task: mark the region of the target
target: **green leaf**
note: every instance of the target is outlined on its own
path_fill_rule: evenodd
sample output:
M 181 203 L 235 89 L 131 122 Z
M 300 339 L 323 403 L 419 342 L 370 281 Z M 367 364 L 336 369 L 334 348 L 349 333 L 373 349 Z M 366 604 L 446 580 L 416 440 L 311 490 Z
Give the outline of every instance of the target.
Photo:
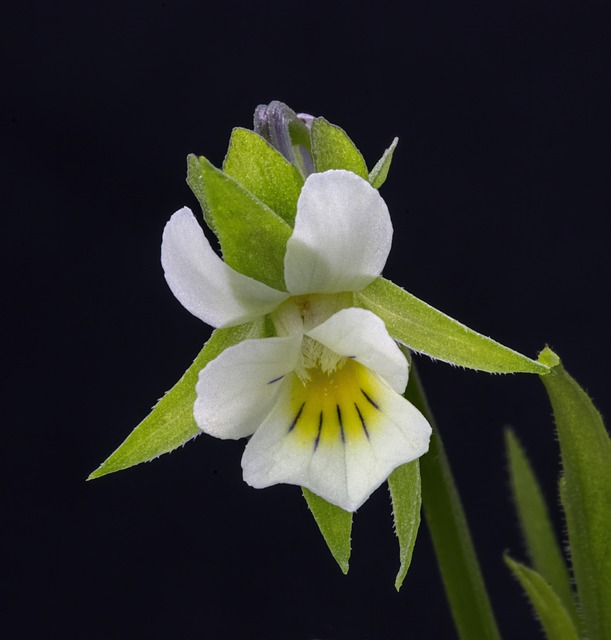
M 366 164 L 361 154 L 345 132 L 340 128 L 319 117 L 314 120 L 311 131 L 312 149 L 315 171 L 320 172 L 335 169 L 344 169 L 352 172 L 367 180 L 368 174 Z
M 500 636 L 476 555 L 466 518 L 439 432 L 423 391 L 415 365 L 412 365 L 405 397 L 422 412 L 433 428 L 429 451 L 419 459 L 422 484 L 422 499 L 426 521 L 431 535 L 439 568 L 457 631 L 461 640 L 498 640 Z
M 395 531 L 399 541 L 400 553 L 400 568 L 395 580 L 395 588 L 399 591 L 408 572 L 420 523 L 421 499 L 421 483 L 418 459 L 394 469 L 388 479 L 389 488 L 391 494 Z
M 228 347 L 247 339 L 264 337 L 264 324 L 261 320 L 235 327 L 215 330 L 193 363 L 173 388 L 162 397 L 147 418 L 143 420 L 101 466 L 89 475 L 88 481 L 151 460 L 175 449 L 201 433 L 193 417 L 193 407 L 196 397 L 195 388 L 199 372 L 212 360 Z
M 296 167 L 287 160 L 258 134 L 242 128 L 235 128 L 232 133 L 227 154 L 223 166 L 223 172 L 234 180 L 271 209 L 293 228 L 298 198 L 304 181 Z
M 579 640 L 578 634 L 571 618 L 560 599 L 548 582 L 537 572 L 513 560 L 506 554 L 504 560 L 525 591 L 544 630 L 548 640 Z
M 578 619 L 574 603 L 570 580 L 560 547 L 554 532 L 547 507 L 538 482 L 530 464 L 514 433 L 509 428 L 504 432 L 509 462 L 510 482 L 520 523 L 529 557 L 535 569 L 549 584 L 561 600 L 565 609 L 576 623 Z
M 285 290 L 284 275 L 284 258 L 286 243 L 292 232 L 291 226 L 262 202 L 221 171 L 217 169 L 205 158 L 191 155 L 188 159 L 188 183 L 201 204 L 206 222 L 218 237 L 225 262 L 238 271 L 279 290 Z
M 329 503 L 319 496 L 302 487 L 304 497 L 330 551 L 343 573 L 347 573 L 349 569 L 349 560 L 351 552 L 352 513 L 346 511 Z
M 369 182 L 374 188 L 378 189 L 385 183 L 390 167 L 394 151 L 398 143 L 398 138 L 395 137 L 389 148 L 385 151 L 383 155 L 373 168 L 369 175 Z
M 564 475 L 561 495 L 567 523 L 570 551 L 580 610 L 584 628 L 584 635 L 591 640 L 611 640 L 611 442 L 603 424 L 602 418 L 587 395 L 565 371 L 557 356 L 550 349 L 545 349 L 540 356 L 540 360 L 553 367 L 550 374 L 542 378 L 552 404 L 560 447 Z
M 473 369 L 495 373 L 511 373 L 520 372 L 545 374 L 550 370 L 546 365 L 528 358 L 472 330 L 422 301 L 391 282 L 382 278 L 377 278 L 367 287 L 355 295 L 355 299 L 360 306 L 373 312 L 383 320 L 390 335 L 413 350 L 450 363 Z

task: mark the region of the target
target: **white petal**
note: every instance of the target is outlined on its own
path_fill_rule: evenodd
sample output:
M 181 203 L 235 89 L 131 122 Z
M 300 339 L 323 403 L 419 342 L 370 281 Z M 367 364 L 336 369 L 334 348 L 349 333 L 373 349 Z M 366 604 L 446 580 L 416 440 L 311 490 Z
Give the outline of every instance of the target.
M 306 334 L 340 355 L 351 357 L 377 373 L 398 393 L 404 393 L 408 379 L 408 363 L 394 340 L 390 337 L 382 320 L 372 312 L 357 308 L 347 308 L 336 313 L 327 320 Z
M 380 275 L 388 257 L 392 238 L 392 226 L 387 207 L 377 190 L 364 180 L 351 172 L 340 170 L 311 174 L 305 183 L 298 201 L 294 231 L 287 243 L 285 258 L 285 280 L 289 291 L 295 295 L 322 292 L 359 291 Z
M 247 340 L 225 350 L 201 371 L 196 387 L 197 397 L 194 407 L 194 416 L 199 428 L 213 436 L 225 439 L 238 439 L 252 434 L 271 409 L 285 377 L 294 370 L 299 354 L 302 339 L 296 336 Z
M 176 297 L 187 310 L 211 326 L 224 327 L 236 325 L 256 318 L 273 310 L 287 295 L 236 271 L 223 262 L 215 253 L 189 208 L 185 207 L 175 213 L 166 225 L 163 235 L 161 259 L 168 285 Z
M 420 456 L 428 450 L 431 428 L 420 412 L 377 377 L 363 368 L 365 393 L 359 387 L 354 393 L 333 398 L 324 398 L 318 393 L 300 394 L 298 380 L 283 387 L 274 408 L 257 430 L 247 445 L 242 460 L 245 481 L 253 487 L 261 488 L 280 483 L 294 484 L 306 487 L 330 502 L 348 511 L 357 510 L 395 468 Z M 355 363 L 347 366 L 361 367 Z

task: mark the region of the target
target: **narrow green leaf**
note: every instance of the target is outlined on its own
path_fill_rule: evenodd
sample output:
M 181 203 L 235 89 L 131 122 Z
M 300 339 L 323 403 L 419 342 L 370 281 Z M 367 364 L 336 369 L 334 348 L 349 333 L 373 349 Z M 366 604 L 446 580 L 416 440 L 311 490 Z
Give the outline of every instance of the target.
M 505 562 L 519 582 L 526 593 L 541 624 L 548 640 L 579 640 L 578 634 L 571 617 L 566 610 L 561 600 L 547 581 L 537 572 L 513 560 L 506 554 L 504 558 Z
M 390 167 L 394 151 L 398 143 L 398 138 L 395 137 L 389 148 L 385 151 L 383 155 L 373 168 L 369 175 L 369 182 L 374 188 L 378 189 L 385 183 Z
M 193 417 L 193 407 L 196 397 L 195 388 L 199 372 L 225 349 L 246 339 L 264 337 L 264 325 L 262 320 L 230 328 L 215 330 L 193 363 L 173 388 L 162 397 L 147 418 L 142 421 L 100 467 L 89 475 L 88 481 L 153 459 L 171 451 L 182 445 L 200 433 Z
M 539 358 L 553 367 L 551 374 L 542 378 L 552 404 L 559 441 L 564 474 L 562 495 L 568 531 L 570 552 L 585 636 L 592 640 L 611 640 L 611 442 L 603 424 L 602 418 L 583 389 L 565 372 L 557 356 L 550 349 L 545 349 Z
M 398 538 L 400 551 L 400 568 L 395 580 L 395 589 L 399 591 L 407 574 L 411 561 L 414 547 L 420 523 L 421 499 L 421 483 L 418 459 L 397 468 L 389 476 L 388 481 L 391 497 L 396 534 Z
M 504 432 L 509 464 L 510 482 L 517 512 L 529 557 L 535 569 L 550 585 L 575 623 L 578 619 L 574 603 L 569 574 L 549 516 L 548 509 L 538 482 L 530 464 L 521 446 L 512 430 L 508 429 Z
M 343 573 L 347 574 L 349 567 L 349 562 L 351 551 L 352 514 L 336 506 L 329 503 L 319 496 L 302 487 L 304 497 L 330 551 Z
M 545 374 L 550 370 L 546 365 L 528 358 L 472 330 L 422 301 L 391 282 L 382 278 L 377 278 L 367 287 L 355 295 L 355 300 L 364 308 L 372 311 L 384 321 L 391 336 L 413 350 L 450 363 L 473 369 L 495 373 L 513 373 L 520 372 Z
M 217 169 L 205 158 L 191 155 L 188 159 L 188 174 L 187 181 L 201 204 L 206 222 L 218 237 L 225 262 L 241 273 L 258 280 L 278 290 L 285 290 L 284 275 L 284 258 L 286 243 L 292 232 L 291 226 L 262 202 L 221 171 Z
M 366 164 L 360 152 L 345 132 L 340 128 L 319 117 L 314 120 L 311 131 L 312 149 L 315 171 L 321 172 L 333 169 L 344 169 L 352 172 L 367 180 L 368 174 Z
M 287 160 L 259 135 L 252 131 L 237 127 L 232 133 L 227 154 L 223 164 L 223 172 L 234 180 L 271 209 L 293 228 L 295 219 L 297 202 L 304 181 L 296 167 Z
M 420 468 L 422 483 L 422 499 L 426 521 L 431 535 L 439 568 L 457 631 L 461 640 L 496 640 L 500 638 L 491 604 L 485 586 L 463 509 L 439 432 L 423 391 L 415 366 L 413 363 L 405 397 L 423 413 L 433 428 L 433 432 L 428 453 L 420 458 Z

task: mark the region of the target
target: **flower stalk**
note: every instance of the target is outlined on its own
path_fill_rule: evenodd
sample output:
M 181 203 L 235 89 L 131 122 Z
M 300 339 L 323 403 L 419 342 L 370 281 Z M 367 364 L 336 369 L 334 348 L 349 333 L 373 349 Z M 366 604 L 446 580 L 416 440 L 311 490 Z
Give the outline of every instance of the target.
M 415 367 L 412 363 L 409 381 L 405 396 L 427 418 L 433 429 L 428 453 L 420 459 L 420 466 L 422 486 L 422 500 L 425 518 L 433 543 L 438 565 L 454 621 L 461 640 L 501 640 L 491 604 L 485 585 L 465 515 L 441 437 Z

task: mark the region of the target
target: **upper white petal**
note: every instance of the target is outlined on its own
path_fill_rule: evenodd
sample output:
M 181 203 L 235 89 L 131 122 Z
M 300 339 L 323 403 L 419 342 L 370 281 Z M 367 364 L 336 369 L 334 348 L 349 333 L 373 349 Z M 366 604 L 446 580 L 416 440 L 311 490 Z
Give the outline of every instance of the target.
M 295 295 L 320 292 L 359 291 L 381 274 L 390 250 L 392 237 L 392 225 L 387 207 L 377 190 L 357 175 L 342 169 L 309 175 L 304 185 L 298 201 L 294 231 L 287 243 L 285 258 L 285 281 L 290 292 Z
M 282 389 L 275 406 L 247 444 L 242 461 L 245 482 L 258 489 L 282 482 L 303 486 L 332 503 L 350 512 L 358 509 L 395 468 L 419 457 L 428 450 L 431 428 L 422 414 L 406 400 L 381 382 L 375 398 L 380 414 L 370 419 L 367 433 L 347 433 L 344 440 L 336 434 L 331 440 L 322 438 L 317 446 L 303 438 L 299 431 L 299 422 L 291 429 L 295 408 L 291 400 L 291 392 L 288 385 Z M 347 416 L 350 410 L 355 411 L 354 406 L 345 405 L 344 419 L 358 420 L 357 415 Z M 367 407 L 367 401 L 361 401 L 362 411 Z M 369 406 L 369 413 L 379 411 Z
M 184 307 L 194 315 L 213 327 L 226 327 L 252 320 L 273 310 L 287 295 L 234 270 L 216 255 L 190 209 L 185 207 L 175 213 L 166 225 L 163 234 L 161 259 L 166 279 L 171 290 Z
M 339 311 L 324 322 L 307 332 L 309 336 L 337 353 L 354 359 L 377 373 L 398 393 L 404 393 L 408 379 L 408 363 L 394 340 L 390 337 L 382 320 L 372 312 L 358 308 L 348 308 Z
M 197 397 L 194 407 L 194 416 L 199 428 L 213 436 L 225 439 L 236 439 L 250 435 L 254 432 L 271 409 L 282 385 L 283 377 L 292 371 L 296 365 L 301 343 L 301 336 L 247 340 L 226 349 L 200 372 L 196 387 Z

